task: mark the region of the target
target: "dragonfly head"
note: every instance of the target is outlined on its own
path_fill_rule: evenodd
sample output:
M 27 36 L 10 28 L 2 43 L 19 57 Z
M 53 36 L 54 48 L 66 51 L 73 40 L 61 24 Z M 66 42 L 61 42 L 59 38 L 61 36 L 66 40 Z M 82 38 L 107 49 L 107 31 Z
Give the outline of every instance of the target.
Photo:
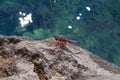
M 58 41 L 66 41 L 66 40 L 63 36 L 57 35 L 56 37 L 55 35 L 55 40 Z

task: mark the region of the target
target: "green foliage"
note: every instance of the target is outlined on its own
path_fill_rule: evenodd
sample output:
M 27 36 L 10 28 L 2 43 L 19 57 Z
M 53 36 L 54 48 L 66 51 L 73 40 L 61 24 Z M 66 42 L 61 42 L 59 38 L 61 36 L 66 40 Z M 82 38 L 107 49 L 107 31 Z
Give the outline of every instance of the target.
M 15 32 L 15 33 L 20 35 L 27 31 L 28 30 L 24 27 L 19 26 L 17 27 L 16 28 L 14 32 Z
M 49 30 L 47 30 L 40 28 L 36 28 L 38 29 L 35 29 L 31 32 L 27 32 L 23 33 L 23 36 L 32 37 L 30 38 L 37 39 L 43 39 L 47 37 L 53 37 L 49 35 L 51 34 L 50 33 Z
M 24 35 L 22 36 L 24 36 L 28 37 L 33 38 L 34 35 L 30 32 L 26 32 L 22 34 Z

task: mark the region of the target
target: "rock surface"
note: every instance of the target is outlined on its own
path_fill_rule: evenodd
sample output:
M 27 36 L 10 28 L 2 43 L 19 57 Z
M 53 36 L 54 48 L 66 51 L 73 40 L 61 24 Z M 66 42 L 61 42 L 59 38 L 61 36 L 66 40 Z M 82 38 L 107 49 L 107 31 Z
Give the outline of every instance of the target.
M 65 46 L 60 46 L 56 48 L 55 49 L 55 45 L 56 41 L 53 39 L 52 38 L 44 40 L 38 41 L 33 40 L 28 38 L 13 36 L 2 36 L 1 34 L 0 39 L 0 80 L 120 80 L 120 68 L 102 59 L 101 59 L 88 51 L 76 46 L 72 45 L 73 44 L 68 44 Z

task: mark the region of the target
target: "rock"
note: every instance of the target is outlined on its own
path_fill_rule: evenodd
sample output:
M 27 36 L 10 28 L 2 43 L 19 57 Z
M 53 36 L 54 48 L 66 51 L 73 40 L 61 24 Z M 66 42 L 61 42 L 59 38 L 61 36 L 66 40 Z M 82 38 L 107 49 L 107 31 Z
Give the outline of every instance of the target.
M 119 80 L 120 78 L 120 68 L 102 59 L 88 51 L 79 47 L 75 46 L 71 44 L 67 44 L 66 46 L 60 46 L 56 48 L 55 45 L 56 45 L 56 41 L 52 38 L 39 41 L 38 41 L 23 37 L 11 36 L 4 36 L 0 35 L 0 80 Z

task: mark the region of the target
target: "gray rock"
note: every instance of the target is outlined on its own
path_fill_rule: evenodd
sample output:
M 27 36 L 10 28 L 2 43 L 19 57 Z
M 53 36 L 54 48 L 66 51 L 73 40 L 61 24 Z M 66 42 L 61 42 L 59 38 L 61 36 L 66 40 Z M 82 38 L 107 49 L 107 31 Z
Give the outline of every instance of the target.
M 56 47 L 56 41 L 52 38 L 39 41 L 34 40 L 27 38 L 14 36 L 8 37 L 10 36 L 2 36 L 1 34 L 0 39 L 0 80 L 120 80 L 120 68 L 102 59 L 88 51 L 79 47 L 75 46 L 71 44 L 67 44 L 66 46 L 62 46 Z

